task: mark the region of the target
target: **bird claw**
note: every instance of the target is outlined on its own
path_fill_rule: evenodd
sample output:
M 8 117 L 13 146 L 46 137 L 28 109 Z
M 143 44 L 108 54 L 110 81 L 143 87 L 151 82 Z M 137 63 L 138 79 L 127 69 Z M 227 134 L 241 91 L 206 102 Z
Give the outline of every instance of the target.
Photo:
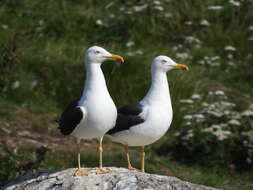
M 128 166 L 128 170 L 136 171 L 140 171 L 140 170 L 131 166 Z
M 106 170 L 102 168 L 100 168 L 96 170 L 97 175 L 98 174 L 102 174 L 111 173 L 113 171 L 109 170 Z
M 78 176 L 87 175 L 91 172 L 90 171 L 83 169 L 78 169 L 74 172 L 74 176 Z

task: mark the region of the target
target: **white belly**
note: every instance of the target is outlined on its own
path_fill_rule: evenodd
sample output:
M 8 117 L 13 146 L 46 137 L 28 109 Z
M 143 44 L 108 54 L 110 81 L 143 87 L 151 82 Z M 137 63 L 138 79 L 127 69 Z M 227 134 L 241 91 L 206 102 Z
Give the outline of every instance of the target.
M 111 99 L 111 98 L 106 99 L 105 98 L 101 99 L 89 99 L 89 101 L 84 101 L 84 103 L 80 106 L 84 107 L 84 108 L 86 112 L 85 116 L 80 123 L 75 129 L 72 134 L 74 136 L 80 139 L 90 139 L 104 136 L 104 135 L 107 131 L 115 126 L 117 114 L 116 106 Z
M 123 131 L 115 134 L 110 137 L 113 141 L 119 142 L 125 144 L 129 146 L 143 146 L 151 144 L 158 140 L 166 133 L 170 126 L 172 119 L 172 114 L 169 114 L 168 110 L 161 109 L 159 110 L 153 109 L 155 110 L 149 110 L 146 116 L 147 120 L 143 123 L 135 126 L 133 126 L 128 130 Z

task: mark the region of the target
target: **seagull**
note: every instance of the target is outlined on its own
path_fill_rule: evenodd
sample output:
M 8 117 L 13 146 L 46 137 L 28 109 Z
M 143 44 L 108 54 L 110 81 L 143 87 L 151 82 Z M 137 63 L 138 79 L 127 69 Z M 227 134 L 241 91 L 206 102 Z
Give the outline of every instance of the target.
M 97 46 L 93 46 L 88 49 L 85 54 L 85 58 L 86 76 L 85 84 L 82 96 L 71 102 L 66 108 L 63 112 L 60 118 L 59 123 L 59 129 L 63 135 L 71 135 L 75 137 L 77 141 L 78 147 L 78 153 L 77 157 L 78 165 L 78 169 L 75 171 L 74 176 L 78 176 L 90 173 L 88 170 L 81 169 L 80 162 L 80 143 L 81 139 L 90 139 L 97 138 L 99 143 L 99 166 L 98 173 L 105 173 L 102 167 L 102 142 L 104 134 L 115 125 L 117 116 L 117 109 L 108 91 L 103 73 L 101 67 L 102 63 L 107 60 L 119 62 L 124 62 L 123 58 L 118 55 L 114 55 L 102 48 Z
M 173 114 L 170 95 L 169 86 L 166 73 L 170 70 L 175 69 L 188 70 L 188 67 L 186 65 L 180 64 L 175 63 L 172 59 L 166 56 L 158 56 L 153 59 L 151 66 L 152 81 L 151 86 L 147 94 L 141 101 L 118 108 L 117 113 L 118 111 L 117 119 L 115 127 L 107 132 L 106 136 L 110 138 L 112 141 L 120 143 L 124 145 L 128 164 L 128 170 L 138 170 L 133 168 L 130 162 L 130 158 L 128 150 L 128 146 L 137 146 L 141 147 L 141 171 L 145 173 L 145 155 L 144 146 L 152 144 L 163 136 L 169 128 L 172 121 Z

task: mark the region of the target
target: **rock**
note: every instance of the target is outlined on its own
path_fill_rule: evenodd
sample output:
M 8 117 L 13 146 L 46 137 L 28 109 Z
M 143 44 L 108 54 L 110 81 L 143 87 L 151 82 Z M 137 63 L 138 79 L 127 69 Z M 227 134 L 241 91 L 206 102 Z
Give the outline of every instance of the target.
M 130 171 L 124 168 L 105 168 L 111 170 L 111 173 L 101 174 L 97 174 L 95 169 L 93 167 L 90 174 L 76 177 L 73 176 L 75 169 L 69 169 L 60 171 L 46 172 L 38 172 L 40 173 L 26 175 L 9 182 L 1 187 L 0 188 L 2 190 L 145 190 L 210 190 L 217 190 L 217 189 L 201 185 L 198 185 L 183 181 L 175 177 L 166 176 L 144 173 L 139 172 L 135 171 Z

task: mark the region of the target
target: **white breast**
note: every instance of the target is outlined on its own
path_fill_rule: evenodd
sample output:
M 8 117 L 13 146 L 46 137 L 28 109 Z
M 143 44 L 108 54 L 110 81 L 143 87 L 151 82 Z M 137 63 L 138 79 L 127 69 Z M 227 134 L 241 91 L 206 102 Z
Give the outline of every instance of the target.
M 146 119 L 144 123 L 141 124 L 134 127 L 130 128 L 130 130 L 134 137 L 133 137 L 129 143 L 130 146 L 142 146 L 154 143 L 156 141 L 162 137 L 166 132 L 169 128 L 172 120 L 172 109 L 171 111 L 167 108 L 169 107 L 161 106 L 151 106 L 153 107 L 148 107 L 146 113 L 144 112 L 143 114 Z
M 143 146 L 151 144 L 160 139 L 166 132 L 169 128 L 172 120 L 172 111 L 171 107 L 167 106 L 160 106 L 156 105 L 158 106 L 145 106 L 143 107 L 143 111 L 140 116 L 144 118 L 145 122 L 135 126 L 132 126 L 129 130 L 125 130 L 121 132 L 115 134 L 110 138 L 114 141 L 129 145 L 130 146 Z
M 86 110 L 86 114 L 78 126 L 77 126 L 72 134 L 76 137 L 81 138 L 90 139 L 103 136 L 105 133 L 115 125 L 117 115 L 117 111 L 115 106 L 111 98 L 103 99 L 99 99 L 89 98 L 81 104 L 80 107 L 82 107 Z

